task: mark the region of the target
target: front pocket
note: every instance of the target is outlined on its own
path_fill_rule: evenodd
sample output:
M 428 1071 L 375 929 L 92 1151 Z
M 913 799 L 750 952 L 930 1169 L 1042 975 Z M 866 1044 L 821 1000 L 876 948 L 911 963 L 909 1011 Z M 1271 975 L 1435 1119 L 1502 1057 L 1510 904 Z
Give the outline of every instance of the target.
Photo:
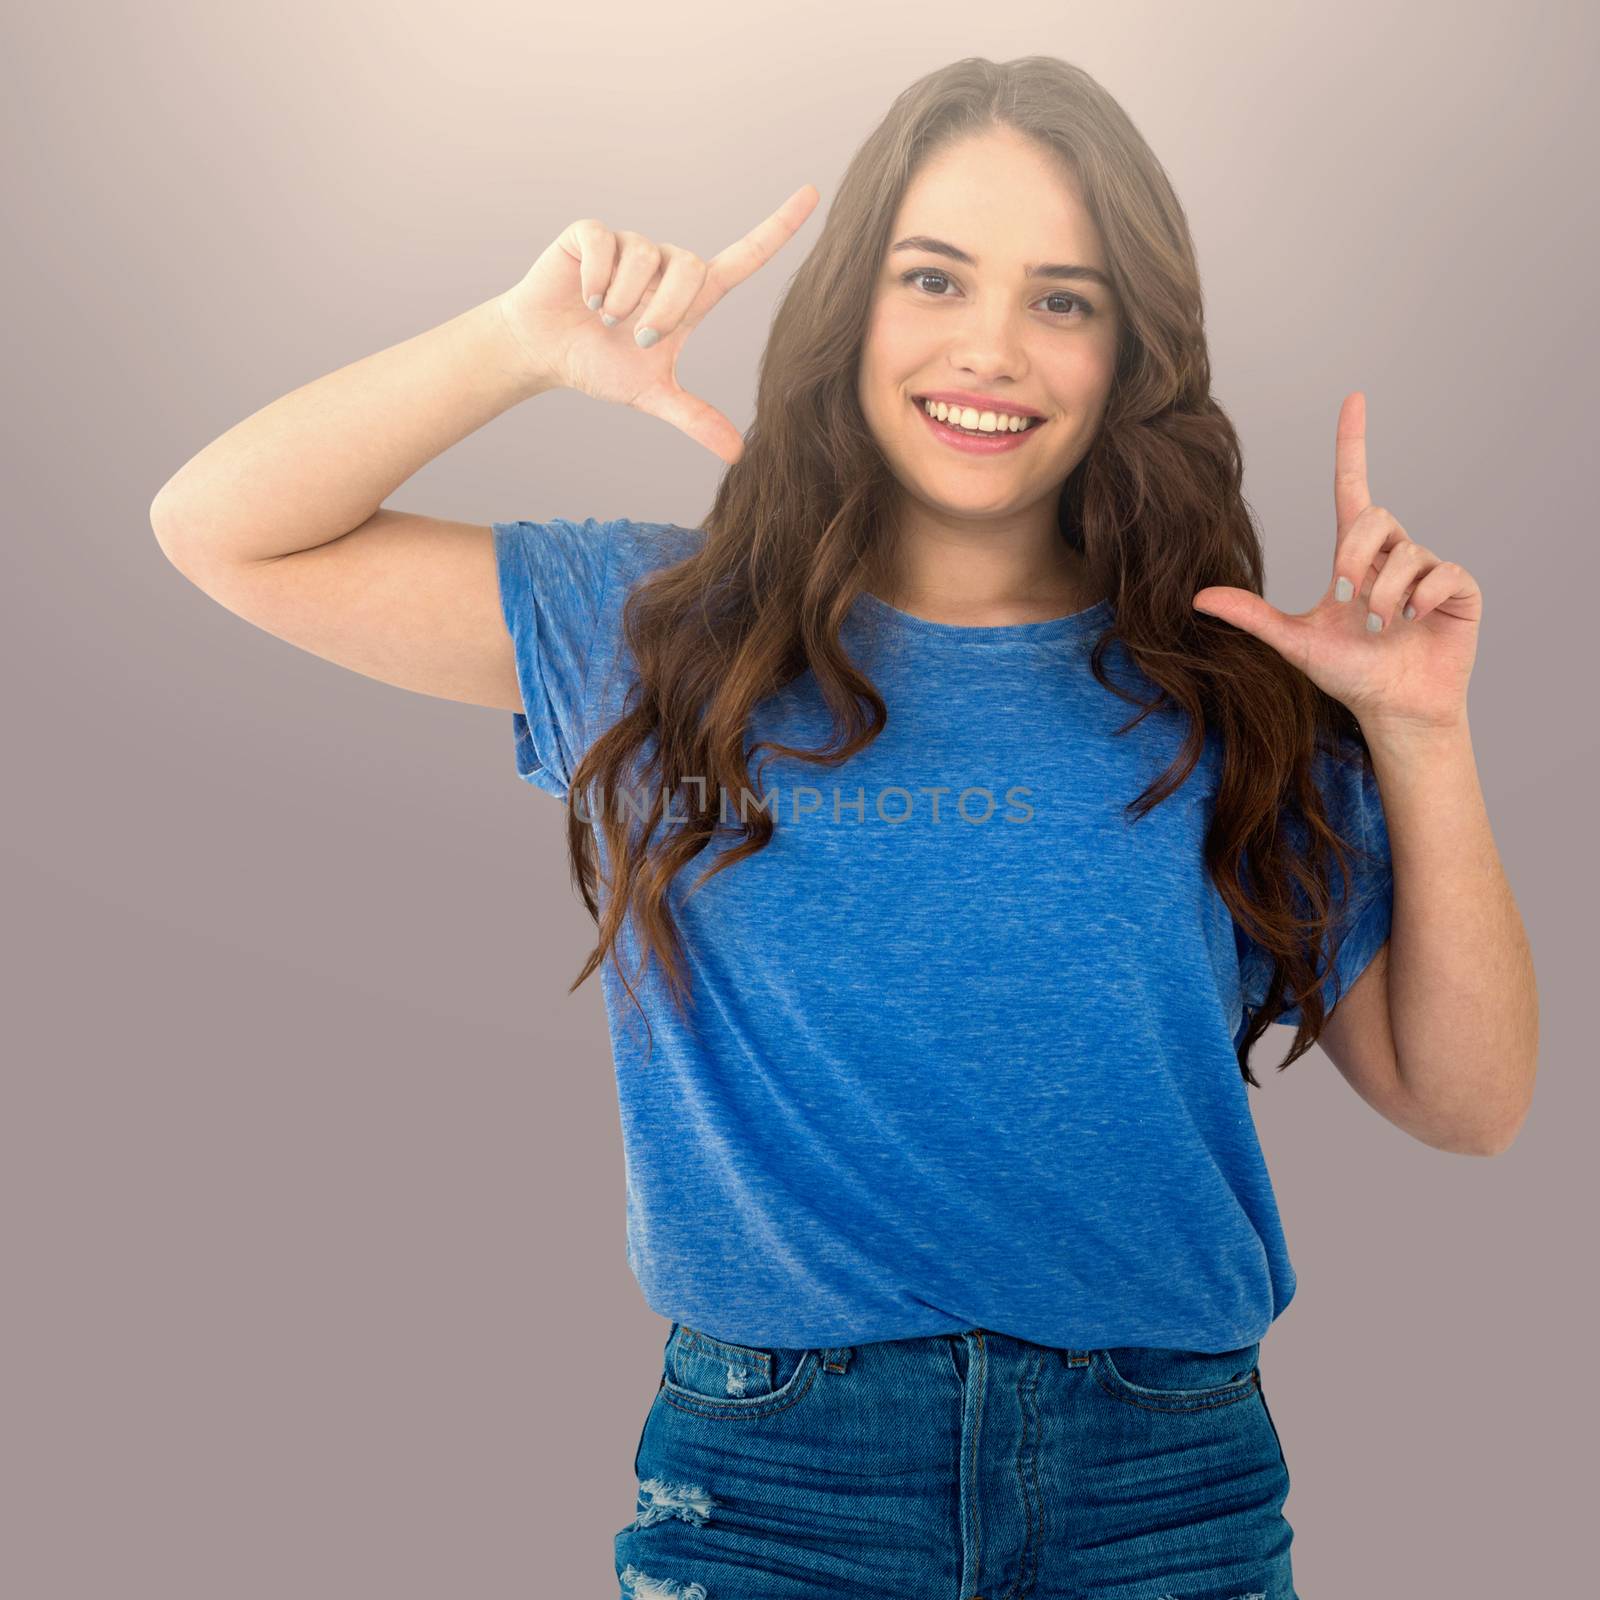
M 760 1416 L 789 1407 L 804 1393 L 817 1374 L 817 1352 L 808 1349 L 754 1347 L 721 1340 L 682 1324 L 675 1324 L 666 1346 L 661 1387 L 663 1398 L 676 1407 L 703 1415 Z
M 1259 1341 L 1235 1350 L 1212 1353 L 1150 1347 L 1114 1347 L 1091 1352 L 1091 1371 L 1101 1388 L 1118 1400 L 1156 1410 L 1175 1411 L 1203 1410 L 1249 1398 L 1259 1390 Z

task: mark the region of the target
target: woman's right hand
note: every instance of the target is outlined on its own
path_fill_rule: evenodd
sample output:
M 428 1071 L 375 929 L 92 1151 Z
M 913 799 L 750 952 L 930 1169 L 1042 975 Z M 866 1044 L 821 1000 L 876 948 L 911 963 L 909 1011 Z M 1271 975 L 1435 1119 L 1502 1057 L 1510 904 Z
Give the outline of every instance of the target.
M 499 303 L 509 328 L 541 383 L 580 390 L 600 400 L 629 405 L 672 424 L 730 464 L 740 459 L 743 435 L 718 409 L 679 386 L 674 368 L 688 334 L 726 293 L 767 263 L 796 232 L 821 197 L 809 183 L 793 194 L 772 215 L 707 262 L 688 250 L 587 218 L 570 223 Z M 636 342 L 635 329 L 655 329 L 658 339 L 647 347 Z M 603 312 L 617 319 L 611 327 L 602 322 Z M 602 296 L 595 310 L 586 302 Z

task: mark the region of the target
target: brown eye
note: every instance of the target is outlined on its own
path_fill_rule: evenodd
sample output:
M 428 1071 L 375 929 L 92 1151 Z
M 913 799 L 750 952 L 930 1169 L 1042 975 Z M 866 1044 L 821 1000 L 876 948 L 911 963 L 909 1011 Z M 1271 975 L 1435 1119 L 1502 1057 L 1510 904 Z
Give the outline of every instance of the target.
M 1095 314 L 1094 307 L 1087 300 L 1065 291 L 1054 291 L 1042 298 L 1049 300 L 1061 300 L 1069 303 L 1069 309 L 1064 311 L 1053 311 L 1049 314 L 1061 320 L 1071 319 L 1076 311 L 1078 320 L 1083 320 Z M 931 278 L 947 283 L 955 282 L 950 275 L 941 269 L 911 269 L 900 276 L 900 281 L 909 284 L 916 280 Z M 940 298 L 950 298 L 941 292 L 933 296 Z

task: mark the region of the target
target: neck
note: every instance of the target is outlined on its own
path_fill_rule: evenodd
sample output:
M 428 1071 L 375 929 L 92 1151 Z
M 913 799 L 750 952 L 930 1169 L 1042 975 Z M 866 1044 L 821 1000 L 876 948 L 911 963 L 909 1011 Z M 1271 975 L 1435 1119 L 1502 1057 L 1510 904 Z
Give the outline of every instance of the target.
M 1086 561 L 1063 539 L 1055 537 L 1043 562 L 1019 559 L 1011 552 L 996 548 L 902 543 L 898 551 L 882 552 L 867 582 L 868 589 L 890 605 L 927 620 L 982 626 L 1046 620 L 1087 609 L 1102 597 L 1090 580 Z

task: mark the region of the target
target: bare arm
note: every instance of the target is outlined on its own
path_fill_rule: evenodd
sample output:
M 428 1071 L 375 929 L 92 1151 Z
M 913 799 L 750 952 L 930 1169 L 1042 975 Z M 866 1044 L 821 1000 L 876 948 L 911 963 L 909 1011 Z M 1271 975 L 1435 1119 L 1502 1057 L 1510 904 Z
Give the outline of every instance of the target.
M 428 461 L 511 406 L 559 384 L 533 363 L 495 299 L 291 392 L 234 426 L 198 453 L 159 491 L 150 513 L 155 536 L 174 566 L 218 603 L 273 635 L 339 665 L 399 687 L 471 704 L 522 710 L 512 643 L 501 614 L 491 527 L 386 509 L 383 500 Z
M 435 457 L 509 408 L 556 385 L 540 375 L 507 323 L 497 296 L 425 332 L 372 354 L 292 391 L 244 419 L 201 450 L 162 486 L 151 508 L 151 522 L 164 552 L 183 570 L 282 557 L 336 540 L 368 521 L 392 492 Z
M 437 327 L 351 364 L 285 395 L 231 428 L 188 461 L 158 492 L 149 513 L 158 541 L 172 563 L 211 598 L 270 633 L 353 670 L 416 691 L 481 705 L 521 709 L 513 646 L 501 609 L 492 528 L 385 509 L 384 499 L 434 457 L 508 408 L 549 388 L 569 388 L 661 417 L 730 462 L 742 452 L 742 435 L 724 415 L 677 383 L 674 366 L 688 333 L 727 292 L 768 260 L 813 209 L 817 192 L 809 185 L 708 264 L 687 250 L 585 217 L 568 225 L 514 287 Z

